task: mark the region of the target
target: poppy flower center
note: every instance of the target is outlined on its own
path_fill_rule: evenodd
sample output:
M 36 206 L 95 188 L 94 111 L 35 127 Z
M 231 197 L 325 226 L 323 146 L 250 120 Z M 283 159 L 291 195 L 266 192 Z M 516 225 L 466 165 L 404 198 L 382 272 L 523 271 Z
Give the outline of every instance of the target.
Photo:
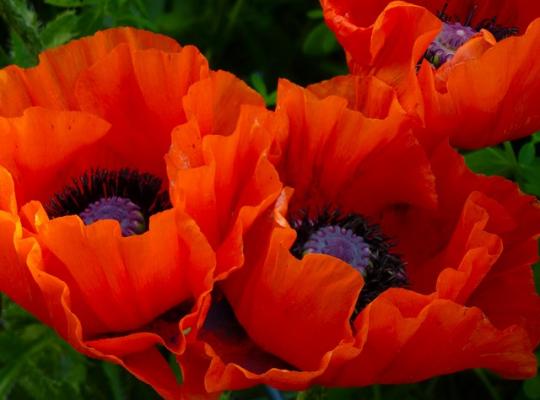
M 352 230 L 333 225 L 330 225 L 319 229 L 311 234 L 308 241 L 304 245 L 304 254 L 315 253 L 320 253 L 334 256 L 346 262 L 352 266 L 365 276 L 371 254 L 369 246 L 361 236 L 356 236 Z
M 145 232 L 148 228 L 150 216 L 171 207 L 167 191 L 162 191 L 162 180 L 150 174 L 124 168 L 114 171 L 103 169 L 90 170 L 74 180 L 60 192 L 55 194 L 45 207 L 50 219 L 68 215 L 79 215 L 86 225 L 100 220 L 111 219 L 119 222 L 123 236 L 128 236 Z
M 91 204 L 79 215 L 87 225 L 96 221 L 106 219 L 115 219 L 120 223 L 122 234 L 128 236 L 135 234 L 140 234 L 146 230 L 144 217 L 139 207 L 128 199 L 121 197 L 114 196 L 109 198 L 103 198 Z
M 485 29 L 492 33 L 497 41 L 518 34 L 518 28 L 514 27 L 506 27 L 497 23 L 497 17 L 485 18 L 473 26 L 472 22 L 478 9 L 477 5 L 473 4 L 468 13 L 465 19 L 458 17 L 451 16 L 447 14 L 448 2 L 446 2 L 437 14 L 438 18 L 442 21 L 443 25 L 440 33 L 430 45 L 426 51 L 425 58 L 433 65 L 438 68 L 453 57 L 458 49 L 473 36 L 481 30 Z
M 391 251 L 394 245 L 381 231 L 377 224 L 370 224 L 364 217 L 355 214 L 343 215 L 336 211 L 332 212 L 325 211 L 317 217 L 313 219 L 305 215 L 299 218 L 294 218 L 291 223 L 292 227 L 297 231 L 297 238 L 291 249 L 291 253 L 300 259 L 307 254 L 327 254 L 345 261 L 363 275 L 364 285 L 356 306 L 356 314 L 380 294 L 391 287 L 404 287 L 409 283 L 405 269 L 405 264 L 400 257 Z
M 429 46 L 424 57 L 436 67 L 439 67 L 453 57 L 458 49 L 478 32 L 469 26 L 465 26 L 458 22 L 452 23 L 443 22 L 443 26 L 441 32 Z

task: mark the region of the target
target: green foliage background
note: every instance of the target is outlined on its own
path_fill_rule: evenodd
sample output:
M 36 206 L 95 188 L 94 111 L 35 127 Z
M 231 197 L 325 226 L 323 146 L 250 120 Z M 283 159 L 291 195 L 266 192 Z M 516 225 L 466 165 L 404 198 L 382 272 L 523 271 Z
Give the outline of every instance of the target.
M 174 37 L 182 44 L 194 44 L 206 55 L 213 69 L 223 69 L 233 72 L 259 91 L 271 106 L 275 101 L 275 87 L 280 76 L 301 84 L 312 83 L 347 72 L 344 57 L 332 34 L 324 24 L 318 2 L 314 0 L 49 0 L 28 2 L 24 0 L 0 0 L 0 13 L 4 21 L 0 25 L 0 66 L 12 64 L 31 66 L 36 64 L 38 51 L 60 45 L 72 39 L 91 34 L 103 28 L 127 25 L 147 29 Z M 0 300 L 0 399 L 70 399 L 109 399 L 118 400 L 159 398 L 153 390 L 126 373 L 118 366 L 89 359 L 77 353 L 46 327 L 1 295 Z M 313 399 L 342 400 L 373 399 L 466 400 L 470 399 L 515 400 L 540 399 L 540 380 L 538 376 L 527 381 L 504 381 L 484 370 L 474 370 L 432 379 L 418 384 L 378 386 L 356 389 L 330 389 L 316 388 L 300 393 L 280 393 L 284 399 L 308 400 Z M 518 182 L 524 192 L 540 196 L 540 156 L 536 154 L 540 133 L 524 140 L 466 154 L 466 159 L 470 167 L 478 172 L 505 176 Z M 275 392 L 262 386 L 249 390 L 223 394 L 221 399 L 277 399 Z

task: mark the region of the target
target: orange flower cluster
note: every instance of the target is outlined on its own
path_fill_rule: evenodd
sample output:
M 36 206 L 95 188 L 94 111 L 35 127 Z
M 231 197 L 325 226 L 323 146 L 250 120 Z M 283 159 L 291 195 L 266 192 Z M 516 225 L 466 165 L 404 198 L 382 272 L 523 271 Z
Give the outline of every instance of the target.
M 519 15 L 503 1 L 422 2 L 421 7 L 401 2 L 324 0 L 324 13 L 347 51 L 353 74 L 301 88 L 286 80 L 279 81 L 276 110 L 267 110 L 261 97 L 232 74 L 211 70 L 198 50 L 156 34 L 128 28 L 111 29 L 41 54 L 39 66 L 25 70 L 11 65 L 0 73 L 0 290 L 51 327 L 82 354 L 120 364 L 167 399 L 214 399 L 220 392 L 264 384 L 295 391 L 312 385 L 345 386 L 412 382 L 469 368 L 488 368 L 507 378 L 525 378 L 536 374 L 535 348 L 540 342 L 540 298 L 535 291 L 531 266 L 537 259 L 537 238 L 540 233 L 540 205 L 504 178 L 479 176 L 467 169 L 461 156 L 449 145 L 476 147 L 528 134 L 540 123 L 536 101 L 540 79 L 533 57 L 539 26 L 529 12 Z M 454 54 L 448 55 L 443 23 L 460 32 L 479 28 Z M 182 368 L 182 383 L 174 375 L 171 360 Z M 524 36 L 514 35 L 529 23 Z
M 437 135 L 449 137 L 454 146 L 469 149 L 478 148 L 521 137 L 540 129 L 540 109 L 536 106 L 540 101 L 540 65 L 534 60 L 540 49 L 540 2 L 524 0 L 415 0 L 410 2 L 371 0 L 362 1 L 348 0 L 321 0 L 326 21 L 346 51 L 352 74 L 374 75 L 397 89 L 405 110 L 421 119 L 429 136 Z

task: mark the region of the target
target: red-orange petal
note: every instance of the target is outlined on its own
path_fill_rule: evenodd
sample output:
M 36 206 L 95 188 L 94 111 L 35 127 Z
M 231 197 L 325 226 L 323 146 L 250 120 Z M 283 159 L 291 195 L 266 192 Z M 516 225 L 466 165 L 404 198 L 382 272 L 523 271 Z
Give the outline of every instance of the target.
M 234 133 L 230 136 L 206 135 L 200 141 L 201 133 L 198 127 L 192 124 L 183 128 L 177 128 L 173 137 L 172 153 L 167 156 L 171 185 L 171 196 L 174 205 L 184 208 L 197 222 L 217 252 L 218 260 L 217 274 L 225 273 L 231 269 L 242 265 L 243 259 L 241 242 L 243 233 L 261 213 L 268 209 L 280 193 L 281 184 L 275 170 L 268 160 L 267 154 L 272 140 L 271 132 L 275 117 L 263 108 L 246 106 L 240 114 Z M 187 136 L 191 139 L 187 142 L 200 147 L 199 151 L 194 150 L 182 151 L 183 145 L 176 142 Z M 198 164 L 204 159 L 204 164 L 196 168 L 189 168 L 193 156 Z
M 278 88 L 277 111 L 286 115 L 289 121 L 288 135 L 281 139 L 282 154 L 277 163 L 281 179 L 296 191 L 292 199 L 293 212 L 299 208 L 311 211 L 321 210 L 329 205 L 340 209 L 344 212 L 352 211 L 366 215 L 373 214 L 391 204 L 400 203 L 420 204 L 429 207 L 434 205 L 434 184 L 429 165 L 423 150 L 409 130 L 410 121 L 397 103 L 393 103 L 388 115 L 384 119 L 368 118 L 359 112 L 347 109 L 347 100 L 336 96 L 318 99 L 310 92 L 282 79 Z M 395 163 L 401 166 L 399 180 L 395 173 Z M 370 193 L 366 196 L 359 196 L 367 187 Z
M 70 289 L 71 307 L 82 323 L 86 337 L 104 333 L 125 332 L 141 328 L 171 308 L 200 295 L 200 282 L 204 282 L 204 276 L 211 273 L 214 267 L 211 248 L 205 247 L 205 241 L 195 229 L 186 230 L 181 224 L 194 224 L 188 220 L 177 219 L 174 209 L 157 214 L 151 218 L 149 231 L 141 235 L 126 237 L 121 236 L 118 221 L 104 220 L 85 226 L 78 217 L 72 216 L 54 219 L 38 228 L 39 238 L 47 252 L 46 271 L 65 282 Z M 193 285 L 198 285 L 199 293 L 193 289 Z
M 436 210 L 409 209 L 386 213 L 382 220 L 382 228 L 389 236 L 397 238 L 397 250 L 407 261 L 407 268 L 413 290 L 449 299 L 467 305 L 480 307 L 492 324 L 502 330 L 514 325 L 524 327 L 533 345 L 540 341 L 540 298 L 537 294 L 533 282 L 531 266 L 538 259 L 536 239 L 540 230 L 540 207 L 533 197 L 523 195 L 515 184 L 498 177 L 487 177 L 474 174 L 466 168 L 463 158 L 444 143 L 434 151 L 431 161 L 437 184 L 439 206 Z
M 355 111 L 359 111 L 367 117 L 383 119 L 387 117 L 391 110 L 398 108 L 395 90 L 389 85 L 372 75 L 365 76 L 355 75 L 344 75 L 314 84 L 308 85 L 306 89 L 315 94 L 318 98 L 323 99 L 329 96 L 338 96 L 346 99 L 348 103 L 347 107 Z
M 193 85 L 183 100 L 184 107 L 186 112 L 187 118 L 196 120 L 203 136 L 210 134 L 219 135 L 229 135 L 234 131 L 236 124 L 242 105 L 265 106 L 263 98 L 255 91 L 248 86 L 241 80 L 229 73 L 224 71 L 211 72 L 209 77 Z
M 397 89 L 399 98 L 405 109 L 415 115 L 421 112 L 421 98 L 416 78 L 416 64 L 420 59 L 431 41 L 435 38 L 441 27 L 440 21 L 425 8 L 399 1 L 391 2 L 355 2 L 351 0 L 322 0 L 322 5 L 326 22 L 334 32 L 347 53 L 351 73 L 360 75 L 371 74 Z M 380 6 L 386 6 L 383 11 Z
M 47 314 L 44 297 L 26 266 L 28 262 L 39 252 L 39 246 L 34 238 L 24 238 L 22 225 L 16 216 L 10 209 L 14 204 L 13 184 L 9 173 L 0 166 L 0 186 L 2 190 L 2 196 L 11 197 L 6 209 L 5 204 L 1 204 L 0 213 L 0 266 L 0 291 L 6 294 L 16 302 L 45 322 L 49 321 Z
M 425 121 L 428 131 L 450 136 L 451 144 L 459 147 L 471 149 L 483 147 L 529 135 L 540 128 L 540 112 L 534 105 L 540 103 L 540 67 L 531 55 L 540 52 L 540 19 L 536 19 L 529 27 L 523 36 L 507 38 L 485 51 L 480 57 L 462 62 L 455 65 L 441 77 L 425 62 L 419 74 L 419 82 L 421 86 L 425 104 Z M 436 80 L 443 79 L 444 85 Z
M 132 50 L 151 48 L 169 52 L 176 52 L 180 50 L 180 46 L 173 40 L 165 36 L 132 28 L 125 27 L 105 30 L 97 33 L 91 37 L 73 41 L 66 45 L 43 52 L 40 56 L 40 63 L 37 67 L 25 69 L 15 66 L 11 66 L 0 71 L 0 115 L 9 117 L 21 115 L 25 109 L 34 106 L 40 106 L 52 109 L 78 109 L 74 91 L 75 85 L 82 71 L 101 59 L 119 44 L 124 43 Z
M 244 267 L 231 274 L 219 287 L 224 293 L 231 308 L 213 305 L 205 323 L 198 336 L 203 346 L 196 352 L 191 353 L 191 358 L 199 363 L 194 366 L 184 363 L 189 385 L 204 379 L 206 390 L 212 392 L 227 389 L 238 389 L 263 383 L 286 390 L 298 390 L 306 388 L 327 369 L 335 348 L 343 342 L 352 340 L 349 318 L 355 305 L 363 280 L 358 272 L 338 259 L 324 255 L 310 255 L 299 262 L 289 252 L 290 243 L 294 238 L 294 232 L 284 228 L 269 229 L 268 221 L 264 219 L 248 232 L 245 246 L 247 253 Z M 271 235 L 272 244 L 266 249 L 255 244 L 267 239 L 267 235 Z M 284 329 L 288 331 L 287 335 L 282 334 Z M 217 299 L 217 305 L 224 301 Z
M 524 331 L 518 327 L 513 327 L 503 330 L 496 329 L 485 317 L 480 309 L 464 307 L 447 300 L 435 299 L 413 293 L 403 289 L 391 289 L 380 296 L 363 311 L 354 323 L 358 329 L 356 348 L 360 350 L 357 356 L 321 379 L 324 384 L 343 386 L 359 386 L 380 383 L 388 384 L 419 381 L 435 375 L 446 374 L 469 368 L 489 368 L 507 377 L 522 378 L 533 376 L 536 372 L 536 360 L 532 351 L 532 347 Z
M 316 370 L 324 354 L 334 349 L 341 341 L 351 337 L 351 330 L 348 319 L 354 309 L 363 281 L 361 275 L 350 266 L 336 258 L 320 254 L 306 255 L 302 260 L 298 260 L 288 251 L 295 233 L 290 229 L 277 228 L 272 234 L 268 254 L 257 252 L 255 257 L 253 252 L 247 254 L 246 265 L 228 278 L 223 285 L 223 289 L 235 312 L 236 317 L 254 342 L 274 355 L 302 370 Z M 246 248 L 253 247 L 262 235 L 256 234 L 257 237 L 247 241 Z M 282 335 L 285 328 L 289 333 Z
M 131 51 L 126 44 L 121 44 L 81 74 L 75 88 L 75 93 L 80 109 L 99 116 L 112 124 L 111 130 L 101 145 L 104 150 L 89 155 L 98 160 L 104 159 L 103 153 L 109 156 L 105 162 L 118 168 L 135 165 L 141 170 L 152 173 L 157 176 L 164 177 L 163 157 L 170 145 L 170 133 L 173 127 L 186 121 L 181 99 L 187 92 L 192 83 L 206 76 L 208 72 L 205 58 L 192 47 L 183 48 L 179 52 L 170 54 L 152 50 Z M 149 80 L 145 74 L 162 76 L 161 80 Z M 152 146 L 147 146 L 150 139 Z
M 95 116 L 82 112 L 49 110 L 39 107 L 34 107 L 25 110 L 23 116 L 12 118 L 0 118 L 0 163 L 10 171 L 15 181 L 19 203 L 23 204 L 31 199 L 47 201 L 52 193 L 61 189 L 73 176 L 73 171 L 79 169 L 78 165 L 84 164 L 81 155 L 89 146 L 93 145 L 109 132 L 110 126 L 107 122 Z

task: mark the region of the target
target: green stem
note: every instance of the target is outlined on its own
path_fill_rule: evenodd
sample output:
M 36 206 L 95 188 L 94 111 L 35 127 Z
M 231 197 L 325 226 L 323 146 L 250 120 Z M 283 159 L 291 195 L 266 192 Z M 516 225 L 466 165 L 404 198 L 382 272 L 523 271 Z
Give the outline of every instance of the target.
M 0 15 L 5 21 L 9 27 L 19 35 L 30 54 L 36 59 L 42 48 L 42 45 L 36 25 L 34 14 L 30 9 L 24 0 L 0 0 Z
M 227 42 L 237 22 L 239 14 L 243 6 L 244 2 L 244 0 L 237 0 L 234 5 L 230 12 L 227 24 L 224 32 L 225 42 Z
M 433 378 L 432 378 L 426 390 L 427 395 L 428 393 L 429 398 L 433 398 L 435 393 L 435 389 L 438 383 L 439 378 L 437 377 Z
M 233 6 L 230 11 L 227 15 L 227 20 L 224 26 L 220 35 L 219 43 L 215 45 L 213 49 L 209 50 L 206 55 L 208 59 L 211 56 L 213 61 L 219 63 L 223 53 L 223 49 L 225 49 L 230 40 L 232 34 L 235 27 L 237 23 L 240 12 L 244 4 L 244 0 L 236 0 Z M 221 19 L 220 22 L 217 26 L 221 26 L 222 24 Z
M 284 400 L 284 399 L 280 391 L 274 388 L 267 385 L 265 386 L 265 390 L 270 400 Z
M 372 388 L 373 396 L 373 400 L 382 400 L 382 393 L 381 386 L 379 385 L 373 385 Z
M 489 393 L 492 400 L 502 400 L 501 396 L 499 394 L 496 389 L 492 384 L 483 369 L 474 369 L 474 371 L 477 376 L 483 384 Z
M 3 296 L 4 296 L 1 292 L 0 294 L 0 331 L 4 330 L 4 322 L 2 316 L 3 318 L 3 304 L 4 306 L 3 300 Z

